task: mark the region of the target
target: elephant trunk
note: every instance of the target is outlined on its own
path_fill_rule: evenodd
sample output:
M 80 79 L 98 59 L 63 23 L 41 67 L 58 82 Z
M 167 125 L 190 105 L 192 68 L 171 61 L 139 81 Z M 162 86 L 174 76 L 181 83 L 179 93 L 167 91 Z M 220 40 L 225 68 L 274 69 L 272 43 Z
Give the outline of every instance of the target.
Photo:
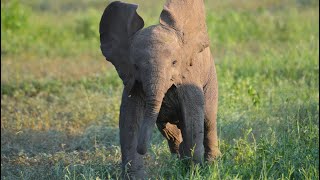
M 157 120 L 158 114 L 159 114 L 163 99 L 166 91 L 165 90 L 166 87 L 162 85 L 159 81 L 155 84 L 157 85 L 153 85 L 150 87 L 146 88 L 146 99 L 146 108 L 144 116 L 144 118 L 140 127 L 140 131 L 138 139 L 137 152 L 142 155 L 146 153 L 147 152 L 147 148 L 150 142 L 151 137 L 153 129 L 154 126 Z M 158 87 L 161 85 L 163 87 Z

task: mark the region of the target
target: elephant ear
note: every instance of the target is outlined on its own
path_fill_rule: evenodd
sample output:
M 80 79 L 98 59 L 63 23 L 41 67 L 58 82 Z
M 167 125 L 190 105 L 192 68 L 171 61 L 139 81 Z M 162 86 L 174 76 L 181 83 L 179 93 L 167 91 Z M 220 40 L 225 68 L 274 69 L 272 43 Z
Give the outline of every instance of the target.
M 209 46 L 210 42 L 209 41 L 209 37 L 207 31 L 205 9 L 203 0 L 167 0 L 163 10 L 160 16 L 160 24 L 173 29 L 176 30 L 182 41 L 184 52 L 186 56 L 185 58 L 189 58 L 191 64 L 194 55 L 202 51 Z
M 108 61 L 110 61 L 115 67 L 117 71 L 125 86 L 125 90 L 129 93 L 134 84 L 135 80 L 133 70 L 133 65 L 130 63 L 129 56 L 130 39 L 133 37 L 136 32 L 143 28 L 144 22 L 142 18 L 137 14 L 136 10 L 138 7 L 138 5 L 125 3 L 118 1 L 116 1 L 109 4 L 106 8 L 101 18 L 99 30 L 100 34 L 100 46 L 102 53 Z

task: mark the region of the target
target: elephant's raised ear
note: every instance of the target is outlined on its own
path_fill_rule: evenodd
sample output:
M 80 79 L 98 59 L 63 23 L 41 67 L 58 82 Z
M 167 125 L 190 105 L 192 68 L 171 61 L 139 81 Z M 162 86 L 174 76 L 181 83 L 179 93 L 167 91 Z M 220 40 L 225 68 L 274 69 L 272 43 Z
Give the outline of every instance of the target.
M 188 57 L 193 58 L 194 54 L 202 51 L 209 46 L 210 42 L 209 41 L 209 37 L 207 31 L 205 9 L 203 0 L 167 0 L 163 10 L 160 16 L 160 24 L 171 28 L 175 30 L 181 38 L 184 50 Z
M 125 3 L 118 1 L 116 1 L 109 4 L 106 8 L 101 18 L 99 30 L 100 34 L 101 51 L 108 61 L 110 61 L 115 67 L 120 77 L 123 81 L 126 90 L 130 91 L 135 82 L 133 71 L 133 65 L 130 63 L 129 56 L 130 38 L 138 31 L 143 28 L 144 22 L 142 18 L 137 14 L 136 10 L 138 7 L 138 5 Z

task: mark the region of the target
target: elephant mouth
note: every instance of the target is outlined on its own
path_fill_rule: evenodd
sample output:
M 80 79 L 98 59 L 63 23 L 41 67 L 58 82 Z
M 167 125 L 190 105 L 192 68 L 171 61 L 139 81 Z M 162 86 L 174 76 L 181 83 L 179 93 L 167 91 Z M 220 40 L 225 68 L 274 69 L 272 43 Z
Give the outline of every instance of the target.
M 178 98 L 175 97 L 178 95 L 177 92 L 177 86 L 174 84 L 172 84 L 168 90 L 166 92 L 164 96 L 162 101 L 162 105 L 165 104 L 169 103 L 167 102 L 177 101 Z M 176 104 L 175 102 L 174 104 Z

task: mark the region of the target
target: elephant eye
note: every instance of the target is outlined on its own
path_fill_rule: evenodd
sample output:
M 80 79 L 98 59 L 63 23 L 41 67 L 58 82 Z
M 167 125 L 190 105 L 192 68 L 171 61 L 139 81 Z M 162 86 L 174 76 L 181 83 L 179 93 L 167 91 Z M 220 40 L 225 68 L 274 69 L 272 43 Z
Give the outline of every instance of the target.
M 139 70 L 139 68 L 137 64 L 134 64 L 134 68 L 137 70 Z
M 172 65 L 175 65 L 177 62 L 177 60 L 174 60 L 172 63 Z

